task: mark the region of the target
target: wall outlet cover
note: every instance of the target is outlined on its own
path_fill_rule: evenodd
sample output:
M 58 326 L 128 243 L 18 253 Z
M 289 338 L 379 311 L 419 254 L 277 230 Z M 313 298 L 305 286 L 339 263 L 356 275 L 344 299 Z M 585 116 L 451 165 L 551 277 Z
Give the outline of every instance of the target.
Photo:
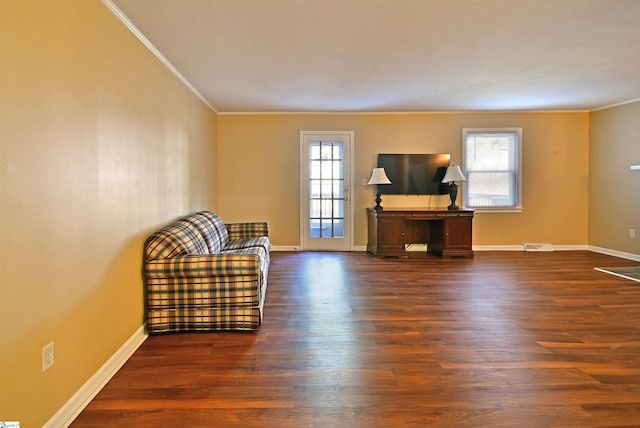
M 43 350 L 43 372 L 49 369 L 54 363 L 54 342 L 51 342 L 51 343 L 44 347 Z

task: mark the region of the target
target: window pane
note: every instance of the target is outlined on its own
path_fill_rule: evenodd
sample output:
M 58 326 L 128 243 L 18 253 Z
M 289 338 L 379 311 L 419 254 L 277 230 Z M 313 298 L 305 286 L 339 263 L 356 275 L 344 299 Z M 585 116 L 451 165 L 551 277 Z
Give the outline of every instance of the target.
M 470 173 L 468 175 L 468 198 L 470 206 L 484 207 L 499 206 L 513 206 L 514 202 L 512 175 L 508 173 Z
M 520 163 L 520 144 L 521 128 L 513 128 L 508 130 L 463 130 L 463 148 L 464 166 L 467 182 L 463 185 L 465 204 L 472 208 L 520 208 L 520 182 L 521 178 Z
M 513 140 L 512 136 L 508 136 L 496 134 L 487 136 L 471 135 L 467 138 L 466 167 L 469 170 L 506 170 L 514 168 L 513 160 L 514 150 Z

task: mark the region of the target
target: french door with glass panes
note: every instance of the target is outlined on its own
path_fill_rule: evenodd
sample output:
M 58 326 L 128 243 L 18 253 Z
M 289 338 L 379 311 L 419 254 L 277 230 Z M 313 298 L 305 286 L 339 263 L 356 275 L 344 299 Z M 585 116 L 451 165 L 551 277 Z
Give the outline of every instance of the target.
M 301 137 L 301 245 L 303 250 L 350 251 L 353 247 L 353 213 L 350 195 L 352 179 L 353 132 L 308 132 L 302 131 Z

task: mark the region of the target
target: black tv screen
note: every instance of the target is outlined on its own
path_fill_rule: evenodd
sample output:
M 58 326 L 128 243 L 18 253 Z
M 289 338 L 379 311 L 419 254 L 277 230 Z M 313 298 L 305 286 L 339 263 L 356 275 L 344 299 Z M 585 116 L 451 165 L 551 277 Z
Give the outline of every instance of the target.
M 447 185 L 441 182 L 450 163 L 450 154 L 378 154 L 378 167 L 384 168 L 387 175 L 392 184 L 378 186 L 380 194 L 415 195 L 434 195 L 447 193 Z

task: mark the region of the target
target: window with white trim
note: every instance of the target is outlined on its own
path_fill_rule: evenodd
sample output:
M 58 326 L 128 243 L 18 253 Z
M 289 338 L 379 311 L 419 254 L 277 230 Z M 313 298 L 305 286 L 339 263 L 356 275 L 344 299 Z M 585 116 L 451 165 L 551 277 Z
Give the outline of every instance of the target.
M 522 178 L 521 163 L 522 141 L 522 128 L 463 128 L 463 170 L 467 180 L 463 188 L 463 203 L 465 207 L 481 211 L 522 211 Z

